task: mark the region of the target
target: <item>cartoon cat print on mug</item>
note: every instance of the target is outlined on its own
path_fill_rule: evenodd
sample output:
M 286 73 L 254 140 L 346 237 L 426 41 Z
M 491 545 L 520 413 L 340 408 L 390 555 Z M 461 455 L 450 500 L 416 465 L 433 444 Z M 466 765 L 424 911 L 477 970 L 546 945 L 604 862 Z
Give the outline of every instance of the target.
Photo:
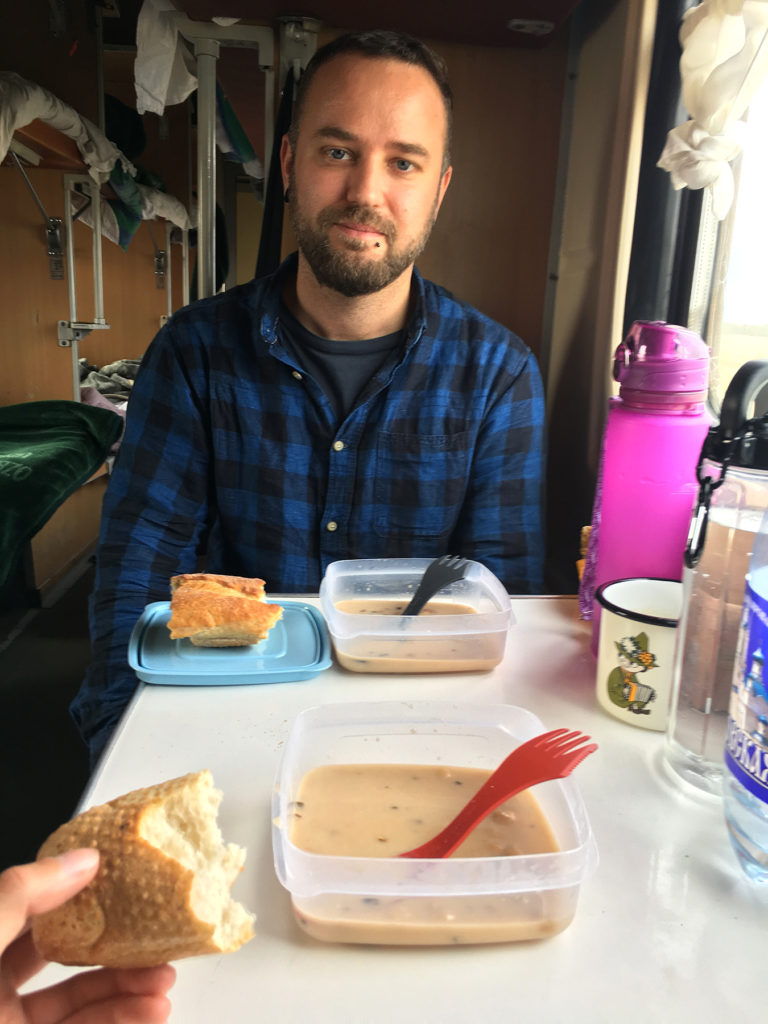
M 674 580 L 649 578 L 634 578 L 607 582 L 597 589 L 596 598 L 602 608 L 597 663 L 597 701 L 606 712 L 628 724 L 663 732 L 667 726 L 672 688 L 672 676 L 676 633 L 682 605 L 682 583 Z

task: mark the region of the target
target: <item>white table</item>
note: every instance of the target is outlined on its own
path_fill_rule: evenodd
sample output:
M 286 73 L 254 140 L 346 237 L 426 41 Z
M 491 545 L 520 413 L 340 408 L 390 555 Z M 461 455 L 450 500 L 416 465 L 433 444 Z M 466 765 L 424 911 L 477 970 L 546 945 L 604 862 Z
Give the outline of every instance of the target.
M 473 1024 L 478 1021 L 557 1024 L 576 1022 L 701 1024 L 765 1020 L 768 952 L 768 892 L 742 879 L 726 834 L 720 801 L 669 779 L 661 757 L 664 735 L 624 724 L 602 713 L 595 701 L 595 663 L 589 648 L 590 625 L 580 620 L 575 597 L 513 599 L 514 618 L 504 662 L 491 673 L 432 676 L 380 676 L 349 673 L 333 667 L 313 680 L 289 684 L 219 687 L 144 686 L 137 694 L 84 798 L 84 807 L 103 802 L 131 789 L 207 767 L 224 794 L 219 820 L 225 839 L 248 847 L 248 860 L 233 894 L 258 915 L 257 937 L 235 954 L 178 962 L 172 1024 L 324 1024 Z M 583 884 L 576 916 L 566 931 L 546 941 L 490 946 L 397 948 L 323 944 L 306 937 L 294 922 L 287 895 L 274 876 L 268 807 L 274 775 L 293 717 L 305 707 L 332 701 L 429 698 L 517 704 L 536 713 L 547 728 L 567 726 L 591 733 L 601 749 L 579 767 L 575 776 L 588 809 L 601 857 L 597 871 Z M 38 978 L 47 985 L 72 971 L 51 964 Z

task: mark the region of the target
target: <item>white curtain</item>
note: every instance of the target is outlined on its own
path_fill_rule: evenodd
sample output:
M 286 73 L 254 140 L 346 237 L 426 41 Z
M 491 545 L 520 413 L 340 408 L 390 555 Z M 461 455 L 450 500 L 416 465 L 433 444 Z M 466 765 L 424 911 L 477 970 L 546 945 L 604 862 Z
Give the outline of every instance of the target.
M 741 154 L 745 113 L 754 94 L 768 76 L 768 0 L 705 0 L 684 14 L 679 37 L 683 51 L 680 63 L 683 102 L 690 119 L 669 132 L 658 166 L 668 171 L 674 188 L 711 189 L 713 214 L 722 221 L 727 214 L 734 199 L 734 179 L 730 163 Z

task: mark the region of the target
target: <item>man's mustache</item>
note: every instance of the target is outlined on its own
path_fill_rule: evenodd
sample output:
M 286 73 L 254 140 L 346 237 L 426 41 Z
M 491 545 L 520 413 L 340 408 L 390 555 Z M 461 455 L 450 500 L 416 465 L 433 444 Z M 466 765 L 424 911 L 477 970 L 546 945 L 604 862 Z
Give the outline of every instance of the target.
M 320 227 L 327 228 L 338 222 L 349 222 L 361 227 L 368 228 L 379 232 L 390 242 L 394 239 L 396 231 L 393 224 L 371 208 L 363 205 L 355 204 L 345 204 L 326 208 L 318 215 L 318 223 Z

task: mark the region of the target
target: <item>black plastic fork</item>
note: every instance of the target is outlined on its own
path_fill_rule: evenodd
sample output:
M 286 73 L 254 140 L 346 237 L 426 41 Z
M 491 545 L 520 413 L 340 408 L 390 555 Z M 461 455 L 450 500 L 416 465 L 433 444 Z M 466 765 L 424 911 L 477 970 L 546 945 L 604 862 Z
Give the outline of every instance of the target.
M 416 591 L 411 601 L 404 611 L 402 615 L 416 615 L 420 612 L 431 597 L 450 584 L 463 579 L 470 565 L 469 561 L 458 556 L 446 555 L 436 559 L 428 565 Z

